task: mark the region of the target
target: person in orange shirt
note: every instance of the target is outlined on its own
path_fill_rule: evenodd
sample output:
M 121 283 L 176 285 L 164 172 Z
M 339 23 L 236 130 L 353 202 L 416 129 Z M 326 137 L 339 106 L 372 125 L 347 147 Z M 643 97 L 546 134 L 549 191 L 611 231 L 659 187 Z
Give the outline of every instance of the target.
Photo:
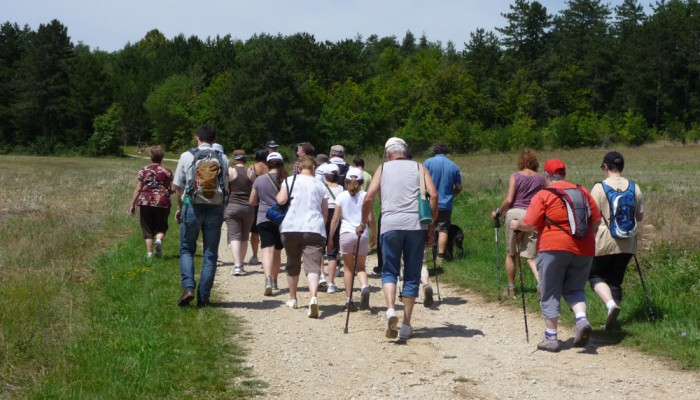
M 579 186 L 581 198 L 587 200 L 588 206 L 585 215 L 587 230 L 571 234 L 578 230 L 570 224 L 566 206 L 562 198 L 551 190 L 577 188 L 575 184 L 566 181 L 566 164 L 558 159 L 549 159 L 544 166 L 545 188 L 534 195 L 523 220 L 511 220 L 511 228 L 515 231 L 538 231 L 537 244 L 537 267 L 540 275 L 541 307 L 545 323 L 545 331 L 544 340 L 537 345 L 538 349 L 557 353 L 560 349 L 557 333 L 558 321 L 561 314 L 561 306 L 560 301 L 563 296 L 575 314 L 576 320 L 574 327 L 574 347 L 585 347 L 593 330 L 587 318 L 587 306 L 584 292 L 595 252 L 595 233 L 601 221 L 601 215 L 597 204 L 585 188 Z

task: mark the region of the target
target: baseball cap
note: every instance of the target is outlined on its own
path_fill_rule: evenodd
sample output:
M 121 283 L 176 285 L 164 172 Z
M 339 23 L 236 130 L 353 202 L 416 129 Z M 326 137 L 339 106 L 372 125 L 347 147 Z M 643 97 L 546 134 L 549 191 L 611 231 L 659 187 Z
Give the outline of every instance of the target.
M 601 167 L 604 165 L 616 166 L 618 170 L 622 170 L 624 167 L 624 158 L 618 151 L 612 151 L 607 153 L 604 157 Z
M 339 172 L 339 168 L 337 164 L 330 163 L 325 166 L 323 170 L 324 174 L 340 173 Z
M 397 145 L 407 146 L 407 143 L 402 139 L 397 137 L 393 137 L 389 139 L 388 139 L 386 143 L 385 144 L 385 149 L 389 148 L 390 146 Z
M 212 145 L 212 149 L 221 153 L 224 154 L 224 149 L 222 145 L 218 143 L 215 143 Z
M 267 157 L 266 161 L 277 160 L 282 160 L 283 162 L 283 158 L 281 154 L 277 152 L 271 152 Z
M 551 174 L 560 175 L 566 175 L 566 166 L 564 162 L 559 159 L 550 159 L 545 162 L 544 171 Z
M 246 154 L 244 150 L 238 149 L 236 150 L 234 150 L 233 155 L 234 160 L 239 160 L 244 159 L 246 158 Z
M 356 180 L 361 181 L 363 180 L 363 175 L 361 170 L 355 167 L 351 167 L 346 174 L 346 180 L 351 180 L 355 176 Z
M 270 148 L 274 148 L 279 147 L 279 143 L 278 145 L 274 140 L 270 140 L 266 142 L 266 147 Z
M 330 155 L 332 156 L 336 155 L 343 156 L 345 152 L 344 149 L 345 148 L 341 145 L 333 145 L 330 150 Z

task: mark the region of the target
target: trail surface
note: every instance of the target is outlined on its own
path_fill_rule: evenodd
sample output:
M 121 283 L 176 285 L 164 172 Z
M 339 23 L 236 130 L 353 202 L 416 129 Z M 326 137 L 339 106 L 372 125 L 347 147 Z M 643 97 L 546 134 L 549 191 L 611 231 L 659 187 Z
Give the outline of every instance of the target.
M 442 301 L 428 310 L 418 298 L 413 319 L 415 335 L 406 345 L 399 345 L 386 338 L 385 302 L 381 290 L 380 277 L 371 273 L 377 258 L 371 255 L 368 260 L 372 290 L 370 310 L 350 313 L 349 334 L 345 334 L 344 292 L 319 294 L 320 319 L 308 319 L 307 314 L 309 295 L 304 277 L 300 277 L 299 309 L 290 309 L 284 304 L 289 297 L 284 269 L 279 278 L 280 292 L 271 297 L 263 297 L 264 277 L 261 266 L 246 266 L 244 276 L 232 277 L 233 264 L 230 249 L 225 245 L 225 232 L 219 254 L 224 264 L 218 268 L 214 289 L 220 302 L 234 304 L 226 311 L 247 321 L 248 334 L 236 338 L 248 350 L 247 363 L 257 378 L 269 384 L 261 398 L 295 399 L 310 398 L 370 399 L 555 399 L 700 399 L 700 373 L 675 370 L 670 363 L 629 349 L 611 342 L 602 332 L 594 329 L 593 336 L 586 349 L 572 348 L 572 327 L 560 325 L 559 336 L 564 348 L 558 354 L 534 350 L 543 326 L 538 310 L 528 310 L 530 342 L 526 344 L 522 310 L 486 301 L 471 292 L 440 285 Z M 336 284 L 343 290 L 342 278 L 336 278 Z M 401 303 L 397 303 L 398 315 L 402 315 Z M 359 305 L 359 294 L 353 295 Z

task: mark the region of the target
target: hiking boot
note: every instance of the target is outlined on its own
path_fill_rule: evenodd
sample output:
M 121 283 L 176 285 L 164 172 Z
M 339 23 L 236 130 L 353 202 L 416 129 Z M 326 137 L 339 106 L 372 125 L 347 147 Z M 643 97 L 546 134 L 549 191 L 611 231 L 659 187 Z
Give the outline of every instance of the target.
M 413 336 L 414 332 L 413 328 L 411 326 L 402 324 L 399 333 L 397 342 L 402 343 L 406 343 L 406 342 L 409 338 Z
M 265 282 L 265 286 L 264 295 L 267 296 L 272 296 L 273 292 L 272 285 L 272 278 L 270 277 L 266 277 Z
M 297 300 L 295 299 L 291 299 L 286 302 L 287 307 L 294 309 L 297 309 L 298 307 Z
M 424 307 L 429 308 L 433 305 L 433 290 L 430 284 L 424 284 L 423 289 L 424 295 L 424 299 L 423 303 Z
M 369 301 L 370 299 L 370 290 L 369 285 L 361 290 L 360 310 L 365 310 L 369 309 L 370 305 Z
M 277 278 L 273 278 L 272 281 L 272 290 L 274 291 L 279 291 L 278 284 Z
M 609 331 L 609 330 L 613 330 L 617 325 L 617 319 L 619 315 L 621 310 L 619 306 L 615 305 L 613 305 L 608 312 L 608 313 L 606 321 L 604 325 L 604 330 Z
M 312 297 L 310 300 L 309 305 L 308 314 L 307 314 L 309 318 L 318 318 L 319 314 L 319 311 L 318 302 L 316 297 Z
M 243 266 L 235 266 L 232 273 L 233 276 L 239 276 L 243 274 L 244 272 Z
M 338 290 L 337 286 L 336 285 L 331 283 L 327 285 L 327 293 L 332 294 L 337 292 Z
M 177 302 L 177 306 L 183 307 L 188 306 L 191 300 L 193 300 L 195 296 L 194 289 L 193 287 L 186 287 L 183 291 L 180 297 Z
M 559 343 L 557 339 L 555 338 L 547 338 L 545 337 L 541 342 L 537 344 L 537 349 L 550 352 L 559 352 L 560 350 Z
M 251 256 L 251 257 L 248 262 L 249 265 L 256 265 L 260 264 L 260 263 L 257 257 Z
M 355 312 L 359 310 L 353 301 L 348 301 L 350 302 L 347 302 L 344 308 L 344 311 L 348 311 L 348 308 L 350 312 Z
M 392 339 L 397 338 L 398 334 L 398 324 L 399 320 L 394 309 L 388 309 L 386 314 L 387 318 L 387 324 L 386 337 Z
M 160 240 L 156 240 L 154 244 L 155 253 L 155 257 L 160 259 L 161 257 L 162 259 L 162 243 Z
M 584 318 L 575 323 L 573 328 L 575 336 L 573 346 L 576 347 L 585 347 L 590 337 L 592 332 L 592 328 L 589 322 L 586 318 Z

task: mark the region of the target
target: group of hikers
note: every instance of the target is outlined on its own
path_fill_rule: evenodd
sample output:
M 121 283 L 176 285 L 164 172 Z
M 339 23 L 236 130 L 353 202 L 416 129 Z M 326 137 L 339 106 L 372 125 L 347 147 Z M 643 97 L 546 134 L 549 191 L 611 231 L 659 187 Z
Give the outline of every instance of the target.
M 140 170 L 129 213 L 134 214 L 137 205 L 148 258 L 162 257 L 162 240 L 167 231 L 172 193 L 177 201 L 176 221 L 180 224 L 180 265 L 182 293 L 176 305 L 186 307 L 196 298 L 198 307 L 208 306 L 217 266 L 219 243 L 224 221 L 234 262 L 232 275 L 243 275 L 249 239 L 253 253 L 247 264 L 258 265 L 258 245 L 262 254 L 262 266 L 265 276 L 263 296 L 272 296 L 279 292 L 278 282 L 283 248 L 287 259 L 285 269 L 289 291 L 288 308 L 298 308 L 299 277 L 303 266 L 310 296 L 307 317 L 319 318 L 318 290 L 336 293 L 336 269 L 342 264 L 347 312 L 358 310 L 352 299 L 355 275 L 359 279 L 360 310 L 369 309 L 370 291 L 365 262 L 370 248 L 377 247 L 386 312 L 386 336 L 405 343 L 413 334 L 411 316 L 422 285 L 424 306 L 431 307 L 434 295 L 428 279 L 427 249 L 434 245 L 438 249 L 433 262 L 438 266 L 444 262 L 455 195 L 462 190 L 461 171 L 447 156 L 447 146 L 441 143 L 433 145 L 433 156 L 422 163 L 413 161 L 406 141 L 395 136 L 385 141 L 383 162 L 372 175 L 364 170 L 364 160 L 357 156 L 351 165 L 344 160 L 345 150 L 342 145 L 333 145 L 328 155 L 318 154 L 309 142 L 297 144 L 296 159 L 289 175 L 278 144 L 272 139 L 255 152 L 255 162 L 248 166 L 246 151 L 235 149 L 230 161 L 216 141 L 216 130 L 204 124 L 195 131 L 196 147 L 182 153 L 174 174 L 161 164 L 164 152 L 160 145 L 149 148 L 152 163 Z M 574 346 L 585 346 L 593 330 L 586 316 L 585 284 L 587 280 L 609 310 L 604 329 L 612 329 L 620 312 L 621 285 L 627 265 L 636 250 L 635 224 L 643 217 L 642 196 L 638 186 L 621 176 L 625 160 L 617 151 L 606 154 L 601 165 L 605 180 L 595 184 L 590 193 L 583 187 L 566 181 L 566 165 L 559 159 L 546 160 L 543 176 L 538 174 L 539 163 L 533 150 L 527 149 L 518 157 L 518 171 L 511 175 L 507 195 L 491 217 L 497 219 L 505 213 L 507 253 L 505 266 L 508 278 L 507 296 L 515 296 L 515 261 L 525 257 L 535 277 L 545 323 L 544 340 L 536 346 L 545 351 L 560 351 L 556 328 L 561 311 L 560 300 L 563 296 L 576 316 Z M 198 286 L 195 277 L 194 257 L 200 230 L 204 249 Z M 395 305 L 398 290 L 404 312 L 400 327 Z M 380 200 L 381 211 L 376 221 L 373 211 L 376 197 Z

